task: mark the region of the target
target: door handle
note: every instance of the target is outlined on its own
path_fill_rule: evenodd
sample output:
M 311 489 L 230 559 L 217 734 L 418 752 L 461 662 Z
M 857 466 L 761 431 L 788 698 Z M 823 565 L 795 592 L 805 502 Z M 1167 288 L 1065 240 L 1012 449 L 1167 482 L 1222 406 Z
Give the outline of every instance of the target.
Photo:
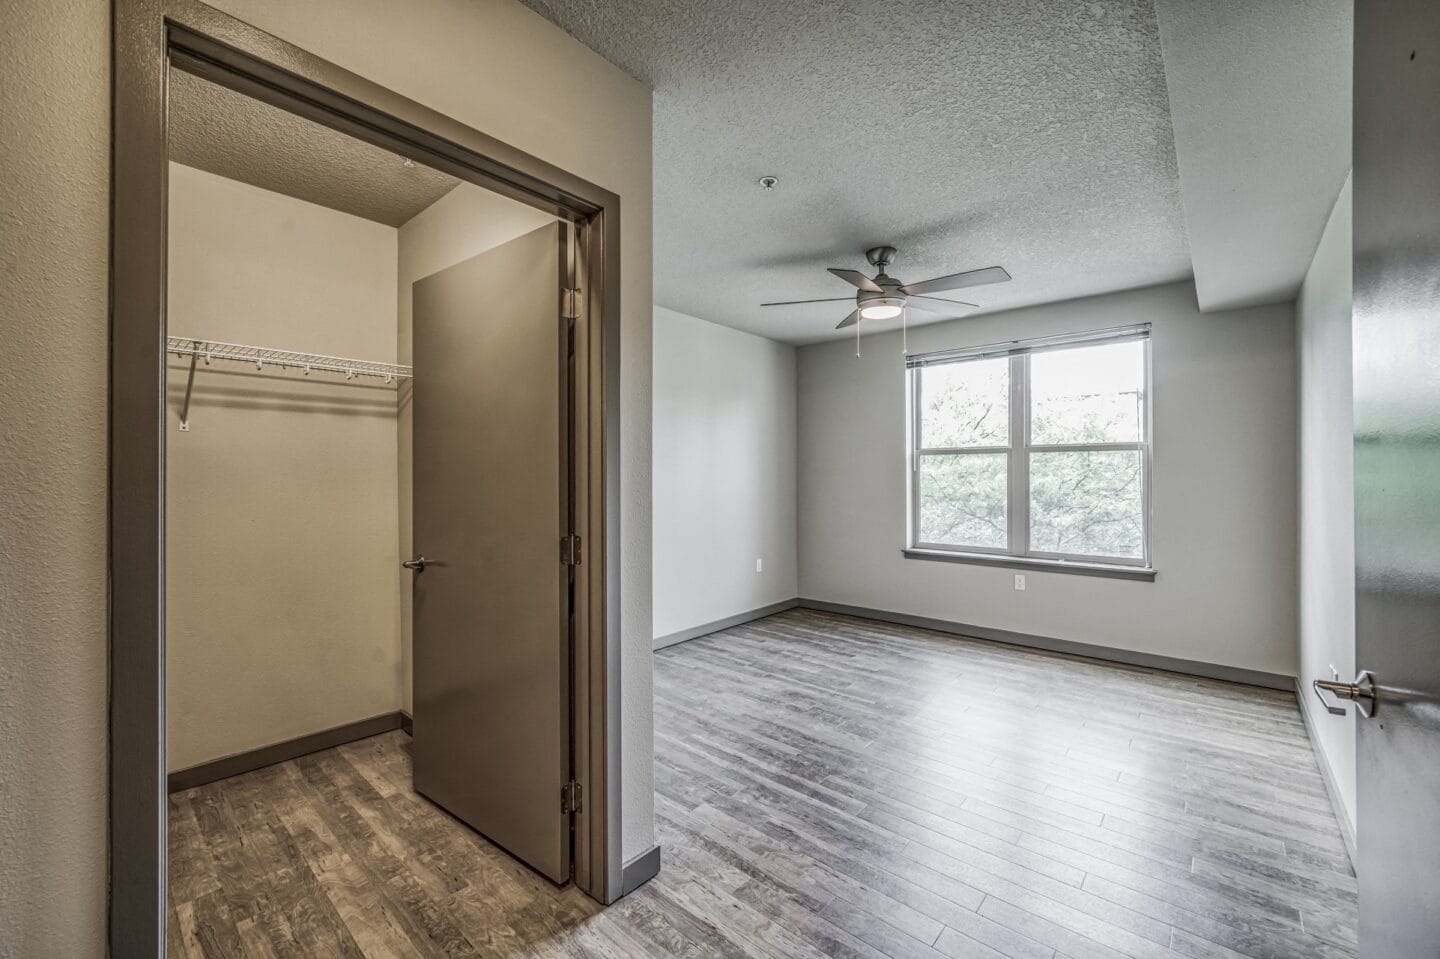
M 429 562 L 434 562 L 428 560 L 422 554 L 414 559 L 402 561 L 401 566 L 416 572 L 423 572 Z
M 1368 718 L 1374 715 L 1377 705 L 1377 686 L 1374 675 L 1369 671 L 1360 671 L 1354 682 L 1348 683 L 1317 679 L 1312 682 L 1312 688 L 1329 713 L 1337 715 L 1345 715 L 1347 711 L 1340 699 L 1352 700 L 1362 716 Z

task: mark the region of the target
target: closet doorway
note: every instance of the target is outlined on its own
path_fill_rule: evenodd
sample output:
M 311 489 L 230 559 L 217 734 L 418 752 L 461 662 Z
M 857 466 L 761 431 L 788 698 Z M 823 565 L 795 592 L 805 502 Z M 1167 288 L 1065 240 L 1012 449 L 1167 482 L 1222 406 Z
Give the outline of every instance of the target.
M 111 947 L 116 954 L 161 954 L 178 921 L 168 905 L 167 849 L 196 850 L 167 807 L 167 788 L 190 789 L 365 736 L 404 726 L 415 791 L 554 883 L 573 883 L 601 903 L 620 897 L 618 588 L 618 221 L 618 198 L 205 6 L 188 0 L 122 0 L 117 6 L 112 326 L 111 477 Z M 521 210 L 503 227 L 463 228 L 462 215 L 502 204 Z M 293 782 L 327 800 L 319 759 Z M 396 767 L 365 771 L 357 761 L 352 781 L 397 783 Z M 268 800 L 251 779 L 242 804 L 253 813 Z M 305 832 L 291 797 L 275 805 Z M 372 463 L 390 455 L 390 485 Z

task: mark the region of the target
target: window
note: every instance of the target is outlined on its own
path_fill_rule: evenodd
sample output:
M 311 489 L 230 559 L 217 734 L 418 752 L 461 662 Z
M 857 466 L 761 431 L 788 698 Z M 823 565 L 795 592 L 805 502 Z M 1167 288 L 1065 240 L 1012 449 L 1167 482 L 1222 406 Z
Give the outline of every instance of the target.
M 1149 325 L 909 357 L 911 415 L 911 551 L 952 553 L 951 559 L 1021 558 L 1031 565 L 1079 563 L 1090 566 L 1148 567 L 1147 519 L 1149 444 Z

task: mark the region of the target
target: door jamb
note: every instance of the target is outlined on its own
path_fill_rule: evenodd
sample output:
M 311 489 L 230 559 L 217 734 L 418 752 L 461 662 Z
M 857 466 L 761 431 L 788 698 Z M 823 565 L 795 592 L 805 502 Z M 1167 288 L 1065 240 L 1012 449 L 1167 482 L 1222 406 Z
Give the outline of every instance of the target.
M 575 225 L 581 319 L 576 325 L 575 529 L 585 541 L 576 583 L 575 771 L 586 800 L 576 819 L 575 883 L 604 904 L 621 895 L 619 472 L 620 202 L 619 196 L 195 0 L 114 0 L 109 419 L 109 943 L 112 956 L 165 955 L 167 842 L 165 679 L 165 383 L 167 196 L 166 91 L 172 65 L 567 220 Z

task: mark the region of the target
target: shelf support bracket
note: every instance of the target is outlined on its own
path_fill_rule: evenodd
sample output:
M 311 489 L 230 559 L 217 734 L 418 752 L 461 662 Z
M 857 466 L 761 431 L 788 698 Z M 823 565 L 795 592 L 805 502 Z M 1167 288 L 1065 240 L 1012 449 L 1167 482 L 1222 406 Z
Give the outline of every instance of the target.
M 194 379 L 198 357 L 196 353 L 192 353 L 190 357 L 190 364 L 180 418 L 179 432 L 190 431 L 188 418 Z

